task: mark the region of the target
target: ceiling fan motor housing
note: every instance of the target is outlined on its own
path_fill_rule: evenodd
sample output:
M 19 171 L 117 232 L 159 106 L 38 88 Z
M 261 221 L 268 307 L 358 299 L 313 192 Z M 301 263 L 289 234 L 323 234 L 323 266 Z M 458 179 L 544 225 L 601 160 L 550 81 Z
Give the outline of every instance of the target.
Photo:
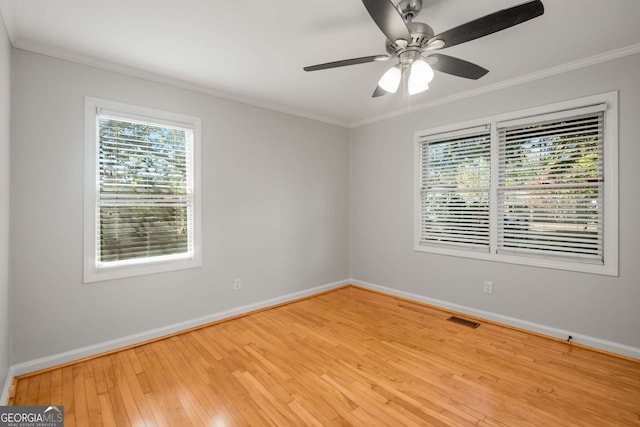
M 387 53 L 393 56 L 397 55 L 407 48 L 416 48 L 421 50 L 426 48 L 428 42 L 434 35 L 433 29 L 427 24 L 419 22 L 411 22 L 407 24 L 407 26 L 410 32 L 412 40 L 405 47 L 401 44 L 393 42 L 387 39 L 385 45 Z

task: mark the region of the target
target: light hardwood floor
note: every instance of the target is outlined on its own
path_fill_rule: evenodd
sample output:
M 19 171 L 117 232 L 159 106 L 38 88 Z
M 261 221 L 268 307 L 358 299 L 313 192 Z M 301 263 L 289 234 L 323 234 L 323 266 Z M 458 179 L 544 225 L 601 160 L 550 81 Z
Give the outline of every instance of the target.
M 640 362 L 619 358 L 488 323 L 474 329 L 446 321 L 449 313 L 354 287 L 349 287 L 119 352 L 18 379 L 14 403 L 18 405 L 65 405 L 66 426 L 141 426 L 330 425 L 537 426 L 587 425 L 592 426 L 617 426 L 640 425 Z

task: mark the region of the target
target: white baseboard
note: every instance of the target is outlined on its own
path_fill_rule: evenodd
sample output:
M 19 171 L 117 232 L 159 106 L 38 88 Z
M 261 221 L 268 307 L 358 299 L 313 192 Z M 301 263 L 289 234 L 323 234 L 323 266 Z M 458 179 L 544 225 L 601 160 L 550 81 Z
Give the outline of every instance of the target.
M 4 386 L 1 391 L 0 398 L 0 405 L 6 405 L 8 401 L 9 395 L 9 389 L 12 384 L 13 380 L 15 376 L 14 370 L 12 366 L 11 365 L 8 369 L 6 380 Z
M 343 280 L 284 295 L 270 299 L 219 312 L 159 328 L 147 331 L 60 353 L 12 365 L 9 370 L 7 385 L 11 384 L 9 378 L 67 363 L 77 360 L 133 345 L 172 334 L 178 332 L 254 311 L 311 296 L 347 285 L 350 280 Z M 2 392 L 3 397 L 8 393 L 6 385 Z
M 534 332 L 548 336 L 561 339 L 565 339 L 569 336 L 573 337 L 572 341 L 582 345 L 636 359 L 640 359 L 640 349 L 626 345 L 597 338 L 573 332 L 531 322 L 524 320 L 443 301 L 408 292 L 382 286 L 355 279 L 351 279 L 351 283 L 354 285 L 411 300 L 428 304 L 434 306 L 507 325 L 521 329 Z

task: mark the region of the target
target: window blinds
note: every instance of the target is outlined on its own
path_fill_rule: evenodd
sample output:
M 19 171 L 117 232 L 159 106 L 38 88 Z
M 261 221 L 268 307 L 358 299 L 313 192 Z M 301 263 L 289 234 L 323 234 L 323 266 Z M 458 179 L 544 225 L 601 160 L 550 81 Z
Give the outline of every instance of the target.
M 421 174 L 420 189 L 421 206 L 420 211 L 420 244 L 460 247 L 481 251 L 489 252 L 489 204 L 491 140 L 488 125 L 475 128 L 435 135 L 426 136 L 419 139 L 419 149 Z
M 498 173 L 498 233 L 497 252 L 502 253 L 541 256 L 548 258 L 569 258 L 582 262 L 603 263 L 603 118 L 604 104 L 565 112 L 555 113 L 550 115 L 498 123 L 499 168 Z
M 193 252 L 192 231 L 192 214 L 193 198 L 191 172 L 193 133 L 192 129 L 171 124 L 152 123 L 99 111 L 98 118 L 98 174 L 99 192 L 97 213 L 99 226 L 97 230 L 98 254 L 98 263 L 125 261 L 133 262 L 137 259 L 182 254 L 187 256 Z

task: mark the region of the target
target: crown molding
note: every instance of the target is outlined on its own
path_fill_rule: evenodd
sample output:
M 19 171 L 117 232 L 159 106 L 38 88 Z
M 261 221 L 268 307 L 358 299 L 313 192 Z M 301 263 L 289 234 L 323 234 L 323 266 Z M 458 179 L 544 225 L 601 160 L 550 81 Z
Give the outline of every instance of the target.
M 11 13 L 6 0 L 0 0 L 0 12 L 2 12 L 10 39 L 14 48 L 20 49 L 109 71 L 131 76 L 232 101 L 272 111 L 347 128 L 355 128 L 408 114 L 406 108 L 352 122 L 343 121 L 334 118 L 294 109 L 280 105 L 246 97 L 239 96 L 202 85 L 117 63 L 29 41 L 16 37 Z M 640 53 L 640 43 L 632 45 L 538 71 L 511 79 L 412 106 L 410 112 L 415 112 L 466 99 L 549 77 L 616 59 Z
M 86 55 L 79 54 L 63 49 L 52 47 L 19 38 L 11 41 L 14 48 L 23 50 L 104 70 L 118 73 L 199 93 L 247 105 L 329 124 L 342 127 L 348 127 L 348 123 L 333 118 L 298 110 L 251 98 L 239 96 L 212 88 L 208 86 L 195 83 L 129 66 Z

